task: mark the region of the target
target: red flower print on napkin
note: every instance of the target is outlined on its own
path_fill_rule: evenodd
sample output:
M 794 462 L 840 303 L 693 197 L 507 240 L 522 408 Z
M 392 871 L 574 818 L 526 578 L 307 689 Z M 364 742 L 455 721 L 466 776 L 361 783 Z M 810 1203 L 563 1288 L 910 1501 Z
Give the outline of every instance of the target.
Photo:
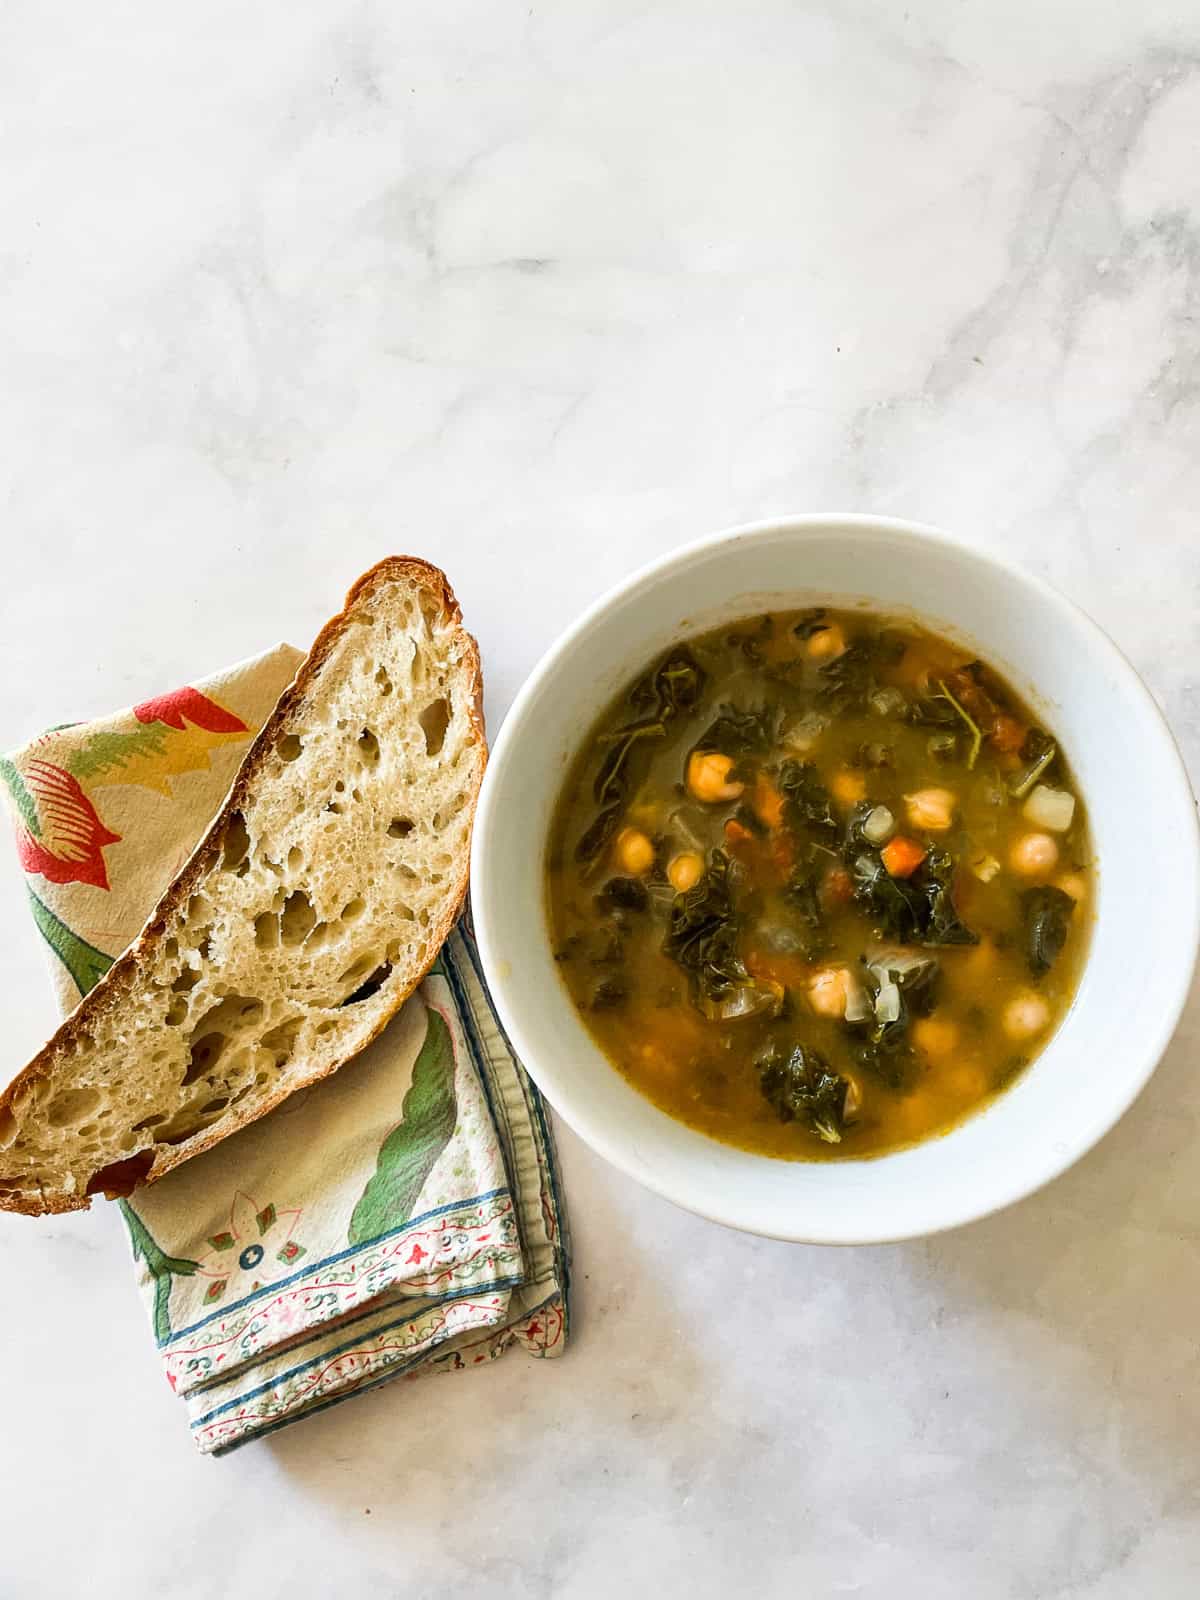
M 76 778 L 59 766 L 35 757 L 27 761 L 21 771 L 9 760 L 2 763 L 3 776 L 12 792 L 20 820 L 17 831 L 17 850 L 23 869 L 57 884 L 85 883 L 107 891 L 110 887 L 102 852 L 103 846 L 119 842 L 120 837 L 106 828 Z
M 145 701 L 133 708 L 133 714 L 140 723 L 160 722 L 181 732 L 186 722 L 212 733 L 227 733 L 248 732 L 246 724 L 234 714 L 192 687 L 185 687 Z

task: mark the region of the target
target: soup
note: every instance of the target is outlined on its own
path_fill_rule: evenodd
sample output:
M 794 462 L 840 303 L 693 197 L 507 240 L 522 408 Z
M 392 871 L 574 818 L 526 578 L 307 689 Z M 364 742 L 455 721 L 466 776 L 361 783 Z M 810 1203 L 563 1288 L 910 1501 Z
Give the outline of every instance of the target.
M 669 1114 L 717 1139 L 770 1156 L 807 1159 L 871 1156 L 944 1132 L 1005 1088 L 1043 1046 L 1070 1005 L 1084 959 L 1093 875 L 1085 815 L 1063 751 L 999 674 L 955 644 L 909 622 L 826 608 L 756 617 L 694 638 L 662 655 L 611 704 L 590 730 L 557 800 L 548 852 L 548 907 L 556 959 L 570 995 L 596 1042 L 629 1082 Z

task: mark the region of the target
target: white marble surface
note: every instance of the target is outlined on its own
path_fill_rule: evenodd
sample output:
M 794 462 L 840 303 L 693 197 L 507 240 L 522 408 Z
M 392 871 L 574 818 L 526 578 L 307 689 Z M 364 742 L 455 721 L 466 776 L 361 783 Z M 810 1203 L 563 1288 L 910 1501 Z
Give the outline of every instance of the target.
M 414 549 L 446 566 L 484 647 L 493 727 L 540 650 L 581 607 L 636 562 L 732 520 L 835 505 L 936 519 L 1049 575 L 1111 629 L 1164 703 L 1200 776 L 1200 377 L 1200 16 L 1191 0 L 806 0 L 563 0 L 559 5 L 211 0 L 206 6 L 18 0 L 4 15 L 0 70 L 0 597 L 0 743 L 131 700 L 284 636 L 305 643 L 354 575 L 385 551 Z M 1164 1600 L 1193 1595 L 1200 1558 L 1200 1008 L 1194 1002 L 1161 1070 L 1127 1120 L 1074 1172 L 1006 1215 L 932 1242 L 837 1253 L 735 1237 L 631 1188 L 567 1135 L 561 1140 L 577 1243 L 577 1345 L 552 1367 L 510 1356 L 485 1373 L 386 1389 L 217 1464 L 193 1458 L 180 1407 L 160 1379 L 116 1213 L 0 1225 L 5 1312 L 0 1377 L 0 1595 L 402 1596 L 821 1595 L 963 1600 Z M 6 1061 L 15 1069 L 52 1023 L 52 1005 L 12 859 L 0 850 Z

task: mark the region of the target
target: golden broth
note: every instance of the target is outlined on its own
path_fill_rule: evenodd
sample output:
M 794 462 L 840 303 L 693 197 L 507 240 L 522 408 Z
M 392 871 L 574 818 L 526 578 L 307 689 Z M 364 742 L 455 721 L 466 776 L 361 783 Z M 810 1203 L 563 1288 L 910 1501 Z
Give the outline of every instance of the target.
M 768 1155 L 798 1159 L 872 1156 L 943 1132 L 1002 1090 L 1042 1047 L 1069 1007 L 1083 963 L 1094 883 L 1085 817 L 1064 756 L 1008 684 L 958 646 L 911 624 L 863 613 L 820 611 L 758 617 L 690 639 L 655 662 L 597 719 L 564 783 L 552 823 L 547 874 L 550 925 L 562 978 L 591 1035 L 628 1080 L 666 1112 L 718 1139 Z

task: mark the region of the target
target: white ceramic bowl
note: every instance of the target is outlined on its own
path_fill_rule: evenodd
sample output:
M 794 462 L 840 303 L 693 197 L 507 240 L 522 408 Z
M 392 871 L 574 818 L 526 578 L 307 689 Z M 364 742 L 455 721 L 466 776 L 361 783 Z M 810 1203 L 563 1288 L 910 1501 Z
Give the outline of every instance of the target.
M 734 1227 L 792 1240 L 858 1244 L 915 1236 L 962 1224 L 1018 1200 L 1066 1169 L 1118 1120 L 1151 1075 L 1174 1029 L 1189 987 L 1200 927 L 1200 855 L 1195 804 L 1173 739 L 1146 688 L 1108 637 L 1073 605 L 1041 581 L 925 527 L 869 516 L 815 515 L 746 526 L 684 548 L 638 573 L 592 607 L 549 651 L 519 694 L 495 744 L 475 824 L 472 884 L 475 927 L 492 994 L 515 1048 L 552 1105 L 585 1141 L 626 1174 L 684 1207 Z M 1046 1049 L 1008 1092 L 944 1137 L 880 1158 L 819 1163 L 777 1161 L 720 1144 L 665 1115 L 627 1083 L 591 1040 L 572 1006 L 552 958 L 545 906 L 544 859 L 549 821 L 563 773 L 590 724 L 622 684 L 679 637 L 752 612 L 819 603 L 868 603 L 890 613 L 909 611 L 970 642 L 1039 708 L 1069 754 L 1088 809 L 1099 865 L 1098 907 L 1088 963 L 1073 1007 Z

